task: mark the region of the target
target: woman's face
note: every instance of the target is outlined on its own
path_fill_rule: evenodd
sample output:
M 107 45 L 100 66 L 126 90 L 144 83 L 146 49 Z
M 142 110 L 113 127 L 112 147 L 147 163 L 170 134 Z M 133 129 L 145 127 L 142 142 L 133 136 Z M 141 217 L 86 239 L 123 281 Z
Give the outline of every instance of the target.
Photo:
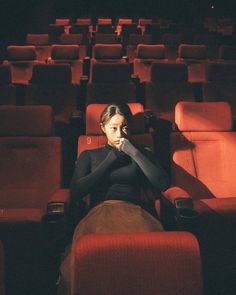
M 120 139 L 123 138 L 127 138 L 129 135 L 129 131 L 127 123 L 124 116 L 123 116 L 119 114 L 115 114 L 107 123 L 102 126 L 101 127 L 106 136 L 108 140 L 108 144 L 114 147 L 118 147 L 120 143 Z

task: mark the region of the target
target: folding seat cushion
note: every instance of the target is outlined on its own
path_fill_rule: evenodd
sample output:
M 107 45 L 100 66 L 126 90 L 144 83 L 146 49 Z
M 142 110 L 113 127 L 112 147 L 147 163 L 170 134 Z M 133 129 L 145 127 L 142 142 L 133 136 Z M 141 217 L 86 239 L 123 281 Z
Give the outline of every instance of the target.
M 83 35 L 83 34 L 79 33 L 81 34 L 63 34 L 59 37 L 59 41 L 61 44 L 68 45 L 79 45 L 79 56 L 82 61 L 86 56 L 87 50 L 87 42 L 85 42 Z
M 216 63 L 212 62 L 207 65 L 206 70 L 206 82 L 202 85 L 203 93 L 203 101 L 226 101 L 230 103 L 234 119 L 236 115 L 236 104 L 235 99 L 236 83 L 236 64 L 224 62 Z
M 9 104 L 16 104 L 16 89 L 14 85 L 12 83 L 11 70 L 10 65 L 0 65 L 0 105 Z
M 51 57 L 52 63 L 57 64 L 69 64 L 71 68 L 72 74 L 72 83 L 77 84 L 81 83 L 80 82 L 81 77 L 83 74 L 83 62 L 80 58 L 79 53 L 79 45 L 52 45 L 51 53 Z
M 49 35 L 47 34 L 27 34 L 26 39 L 26 44 L 35 46 L 36 53 L 37 57 L 37 60 L 46 62 L 45 61 L 50 57 L 51 53 L 51 46 L 49 43 Z
M 189 101 L 194 100 L 194 96 L 193 89 L 192 85 L 187 81 L 188 78 L 187 65 L 168 62 L 169 63 L 162 63 L 154 62 L 151 66 L 151 82 L 145 82 L 145 94 L 146 108 L 151 109 L 157 117 L 169 121 L 174 122 L 174 108 L 176 103 L 181 100 L 185 100 Z
M 236 133 L 231 131 L 232 125 L 232 119 L 231 110 L 229 104 L 225 102 L 209 102 L 203 103 L 185 102 L 181 102 L 176 105 L 175 114 L 175 118 L 179 131 L 172 133 L 170 138 L 171 160 L 172 187 L 163 193 L 168 202 L 168 206 L 160 207 L 171 210 L 165 220 L 178 216 L 182 217 L 180 223 L 184 221 L 188 223 L 189 229 L 196 234 L 200 242 L 203 261 L 205 280 L 207 294 L 215 294 L 218 292 L 224 294 L 235 294 L 235 283 L 234 279 L 235 275 L 236 247 L 236 241 L 234 233 L 236 222 L 235 216 L 236 208 L 236 188 L 235 184 L 236 158 L 235 154 L 236 142 Z M 191 221 L 191 215 L 185 215 L 186 209 L 193 209 L 199 216 Z M 232 293 L 228 292 L 232 287 Z
M 12 82 L 18 84 L 28 84 L 28 82 L 31 78 L 32 74 L 32 68 L 34 64 L 38 63 L 37 58 L 35 46 L 19 46 L 11 45 L 7 47 L 7 60 L 4 61 L 5 64 L 9 64 L 11 68 L 12 76 Z
M 201 268 L 201 262 L 198 244 L 194 236 L 189 233 L 179 232 L 159 232 L 157 233 L 125 233 L 103 234 L 92 234 L 84 236 L 77 243 L 73 254 L 75 258 L 75 263 L 72 269 L 72 290 L 71 295 L 111 294 L 116 295 L 136 294 L 139 295 L 156 294 L 161 295 L 171 294 L 180 295 L 203 295 Z
M 130 68 L 129 64 L 125 63 L 108 63 L 98 62 L 93 64 L 92 64 L 90 77 L 90 81 L 87 85 L 86 104 L 93 103 L 107 103 L 115 101 L 116 102 L 122 101 L 125 102 L 136 102 L 136 88 L 134 83 L 131 79 Z
M 137 58 L 135 58 L 133 62 L 134 64 L 134 74 L 135 74 L 139 77 L 141 82 L 150 81 L 151 68 L 151 64 L 155 61 L 156 62 L 166 62 L 168 61 L 165 56 L 165 45 L 153 45 L 139 44 L 137 47 Z
M 116 34 L 100 33 L 96 33 L 94 37 L 94 44 L 116 44 L 120 43 L 120 39 L 119 38 Z
M 31 105 L 43 105 L 41 104 L 51 105 L 54 111 L 56 121 L 68 124 L 71 116 L 72 112 L 76 110 L 76 94 L 77 96 L 76 86 L 72 84 L 72 74 L 70 65 L 66 64 L 43 64 L 41 65 L 35 65 L 33 68 L 33 72 L 31 81 L 27 88 L 26 93 L 26 104 Z
M 228 61 L 226 62 L 236 62 L 236 46 L 225 45 L 221 45 L 219 49 L 219 59 L 223 60 L 224 62 Z
M 95 44 L 93 47 L 93 51 L 92 55 L 93 57 L 91 61 L 92 64 L 96 62 L 100 62 L 109 63 L 113 62 L 114 63 L 125 63 L 126 61 L 123 57 L 122 45 L 120 44 Z

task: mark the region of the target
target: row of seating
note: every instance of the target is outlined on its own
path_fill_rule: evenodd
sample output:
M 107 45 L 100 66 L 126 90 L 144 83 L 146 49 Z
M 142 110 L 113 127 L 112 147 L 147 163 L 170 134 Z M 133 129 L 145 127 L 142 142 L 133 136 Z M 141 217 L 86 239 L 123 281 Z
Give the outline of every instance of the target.
M 235 148 L 234 143 L 235 132 L 232 132 L 232 116 L 230 106 L 226 102 L 212 103 L 181 102 L 176 105 L 175 112 L 175 120 L 178 130 L 171 133 L 170 144 L 172 182 L 173 186 L 165 192 L 160 201 L 156 200 L 156 208 L 166 229 L 187 229 L 193 232 L 198 238 L 200 243 L 205 283 L 205 288 L 215 292 L 219 288 L 233 287 L 234 265 L 236 257 L 234 252 L 235 244 L 233 232 L 234 228 L 234 205 L 235 187 L 233 178 L 235 166 L 234 152 Z M 2 220 L 6 229 L 8 224 L 19 229 L 19 223 L 24 228 L 25 224 L 40 224 L 42 220 L 46 222 L 54 220 L 55 215 L 59 225 L 64 224 L 65 210 L 69 194 L 68 190 L 61 190 L 60 177 L 60 139 L 51 135 L 52 127 L 52 111 L 50 107 L 44 106 L 1 106 L 0 111 L 0 119 L 1 147 L 3 163 L 0 168 L 3 173 L 1 196 Z M 78 144 L 78 154 L 84 150 L 102 146 L 105 142 L 105 137 L 101 133 L 98 117 L 105 105 L 89 105 L 86 110 L 86 134 L 79 137 Z M 153 147 L 152 134 L 145 132 L 143 107 L 139 104 L 130 104 L 135 120 L 134 140 Z M 92 247 L 91 240 L 96 245 L 105 245 L 110 237 L 98 237 L 94 236 L 84 240 L 87 246 L 78 245 L 76 270 L 80 273 L 81 269 L 84 264 L 80 261 L 82 253 L 79 247 Z M 171 244 L 166 237 L 157 234 L 155 238 L 149 237 L 155 246 L 163 247 Z M 124 241 L 131 241 L 131 236 L 112 236 L 121 243 L 117 246 L 123 248 L 122 244 L 132 248 L 132 244 Z M 198 277 L 197 284 L 192 292 L 199 294 L 199 260 L 197 269 L 189 265 Z M 84 290 L 80 285 L 84 281 L 76 280 L 73 288 L 78 292 Z M 184 244 L 182 235 L 178 235 L 171 242 Z M 138 251 L 150 251 L 145 244 L 139 248 L 139 244 L 135 243 Z M 155 256 L 151 250 L 150 256 L 156 266 L 160 260 L 153 260 Z M 97 264 L 103 256 L 97 256 L 93 256 Z M 86 268 L 85 281 L 89 280 L 87 276 L 91 268 Z M 157 148 L 161 150 L 162 142 L 159 137 Z M 157 288 L 156 284 L 148 284 L 144 287 Z M 172 252 L 168 250 L 165 257 L 170 257 Z M 141 266 L 141 271 L 146 263 L 142 261 Z M 34 232 L 35 228 L 30 226 L 30 232 Z M 124 252 L 118 251 L 116 258 Z M 141 242 L 143 236 L 136 238 Z M 167 242 L 160 244 L 160 239 Z M 114 264 L 114 259 L 108 262 Z M 171 262 L 171 268 L 176 271 Z M 194 283 L 191 279 L 190 287 Z M 108 282 L 117 282 L 112 279 Z M 166 275 L 161 278 L 166 280 Z M 109 289 L 112 285 L 105 286 Z M 56 232 L 54 227 L 54 237 Z

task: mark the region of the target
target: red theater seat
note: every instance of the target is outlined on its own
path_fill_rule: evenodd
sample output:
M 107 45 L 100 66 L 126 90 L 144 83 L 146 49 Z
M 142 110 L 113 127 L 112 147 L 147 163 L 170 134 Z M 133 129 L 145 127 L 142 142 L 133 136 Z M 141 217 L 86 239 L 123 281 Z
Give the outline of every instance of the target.
M 12 76 L 12 82 L 18 84 L 28 84 L 28 83 L 32 76 L 32 68 L 34 64 L 38 63 L 37 58 L 35 46 L 19 46 L 11 45 L 7 47 L 7 60 L 4 61 L 4 64 L 9 64 L 11 68 Z
M 94 36 L 94 44 L 118 44 L 120 43 L 120 39 L 116 34 L 102 33 L 96 33 Z
M 35 46 L 36 53 L 37 57 L 37 60 L 45 62 L 50 56 L 51 54 L 51 46 L 49 43 L 49 35 L 47 34 L 27 34 L 26 39 L 26 44 Z
M 130 71 L 130 65 L 126 63 L 111 63 L 97 62 L 92 65 L 90 76 L 90 80 L 87 85 L 86 104 L 93 103 L 107 103 L 115 101 L 132 102 L 136 102 L 136 87 L 134 82 L 132 82 Z
M 175 121 L 178 128 L 178 131 L 172 133 L 170 139 L 172 187 L 164 193 L 163 205 L 161 208 L 163 221 L 166 225 L 171 222 L 177 224 L 181 227 L 186 222 L 187 228 L 196 234 L 200 242 L 202 248 L 206 286 L 209 294 L 214 294 L 223 290 L 228 290 L 234 285 L 236 253 L 236 241 L 234 233 L 236 222 L 235 216 L 236 208 L 236 188 L 235 183 L 236 159 L 235 155 L 236 143 L 236 133 L 231 131 L 232 125 L 232 118 L 230 106 L 227 102 L 204 103 L 184 102 L 180 102 L 176 105 L 175 114 Z
M 87 54 L 87 50 L 88 40 L 86 41 L 85 42 L 83 34 L 63 34 L 59 37 L 59 41 L 61 44 L 68 45 L 79 45 L 79 56 L 82 61 L 86 56 Z
M 206 70 L 206 81 L 203 85 L 203 101 L 226 101 L 230 103 L 232 109 L 233 117 L 236 118 L 236 103 L 235 99 L 236 83 L 236 63 L 221 62 L 217 63 L 216 62 L 212 62 L 207 65 Z
M 151 109 L 157 117 L 169 121 L 174 122 L 174 111 L 175 105 L 178 101 L 183 100 L 194 100 L 194 94 L 192 85 L 187 81 L 188 78 L 187 65 L 183 64 L 171 63 L 173 62 L 164 63 L 154 62 L 151 66 L 151 82 L 145 82 L 145 92 L 146 108 Z
M 137 47 L 137 58 L 135 58 L 133 62 L 134 64 L 134 74 L 135 74 L 139 77 L 141 82 L 150 81 L 151 77 L 151 66 L 153 62 L 167 62 L 168 60 L 166 59 L 165 52 L 165 45 L 151 45 L 139 44 Z
M 92 64 L 96 62 L 113 63 L 125 63 L 126 61 L 123 57 L 122 45 L 120 44 L 95 44 L 93 47 L 92 58 L 91 62 Z
M 83 60 L 80 58 L 79 45 L 52 45 L 51 54 L 51 60 L 53 64 L 66 64 L 70 65 L 72 74 L 72 83 L 75 84 L 79 84 L 80 82 L 81 77 L 83 74 Z
M 112 19 L 110 18 L 105 18 L 99 17 L 97 20 L 97 24 L 110 24 L 111 26 L 112 23 Z
M 74 254 L 75 262 L 72 268 L 72 290 L 71 295 L 88 295 L 97 294 L 128 295 L 132 294 L 143 295 L 153 294 L 162 295 L 172 294 L 179 295 L 203 295 L 202 284 L 200 255 L 197 241 L 191 234 L 174 232 L 169 233 L 165 232 L 159 232 L 157 233 L 125 233 L 103 234 L 92 234 L 84 236 L 76 243 Z

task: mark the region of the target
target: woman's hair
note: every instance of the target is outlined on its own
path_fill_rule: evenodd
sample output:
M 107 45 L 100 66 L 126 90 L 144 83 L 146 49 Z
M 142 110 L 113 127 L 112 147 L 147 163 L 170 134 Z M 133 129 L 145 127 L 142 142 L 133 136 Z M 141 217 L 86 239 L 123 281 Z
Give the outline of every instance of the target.
M 130 109 L 128 105 L 124 103 L 113 103 L 108 105 L 107 105 L 100 115 L 100 123 L 103 127 L 114 115 L 118 114 L 124 116 L 126 122 L 129 127 L 131 127 L 133 117 Z

